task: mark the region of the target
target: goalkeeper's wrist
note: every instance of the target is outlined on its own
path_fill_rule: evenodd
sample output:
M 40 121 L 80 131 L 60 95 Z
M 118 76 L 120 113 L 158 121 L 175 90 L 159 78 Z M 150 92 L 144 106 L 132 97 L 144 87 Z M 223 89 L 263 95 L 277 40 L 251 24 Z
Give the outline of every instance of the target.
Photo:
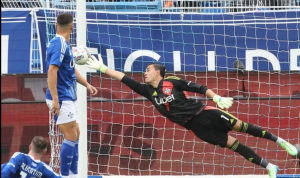
M 213 101 L 216 103 L 220 100 L 221 96 L 217 95 L 216 95 L 213 97 Z
M 108 67 L 105 65 L 103 63 L 100 67 L 99 71 L 103 73 L 106 73 L 106 71 Z

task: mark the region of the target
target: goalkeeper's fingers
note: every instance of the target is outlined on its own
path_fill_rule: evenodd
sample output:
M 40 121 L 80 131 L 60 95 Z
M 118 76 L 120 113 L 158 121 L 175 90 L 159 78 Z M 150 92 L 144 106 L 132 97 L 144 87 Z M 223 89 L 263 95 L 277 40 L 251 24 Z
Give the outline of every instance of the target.
M 224 99 L 224 103 L 222 103 L 225 108 L 227 109 L 232 106 L 232 101 L 231 100 L 227 100 L 225 101 Z
M 222 103 L 220 102 L 218 103 L 217 103 L 220 108 L 223 109 L 224 107 Z
M 224 101 L 223 101 L 226 105 L 230 105 L 231 106 L 233 102 L 232 100 L 234 99 L 230 98 L 224 98 Z
M 92 62 L 88 61 L 87 60 L 86 65 L 90 65 L 89 66 L 92 64 L 90 63 Z
M 89 61 L 91 59 L 93 61 L 97 61 L 96 57 L 93 55 L 92 54 L 90 59 L 89 57 Z

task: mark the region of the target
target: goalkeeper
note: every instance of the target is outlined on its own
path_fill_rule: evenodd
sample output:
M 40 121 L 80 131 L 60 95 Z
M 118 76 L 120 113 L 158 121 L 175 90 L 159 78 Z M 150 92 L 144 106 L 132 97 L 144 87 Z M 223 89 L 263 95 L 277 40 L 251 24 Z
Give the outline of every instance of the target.
M 87 63 L 87 67 L 92 69 L 99 70 L 113 78 L 121 81 L 137 93 L 145 97 L 152 102 L 155 107 L 160 113 L 171 121 L 184 127 L 196 136 L 204 141 L 217 146 L 226 147 L 240 154 L 246 159 L 267 169 L 269 174 L 270 178 L 276 178 L 276 175 L 279 168 L 261 157 L 248 147 L 242 144 L 236 139 L 228 135 L 228 131 L 235 130 L 235 131 L 248 133 L 256 137 L 264 138 L 275 142 L 287 151 L 290 155 L 295 156 L 297 153 L 297 149 L 292 145 L 281 138 L 270 133 L 257 126 L 242 121 L 230 114 L 222 110 L 209 106 L 207 106 L 200 101 L 197 101 L 188 97 L 185 91 L 200 93 L 212 98 L 215 103 L 222 109 L 231 107 L 233 102 L 233 98 L 223 97 L 219 96 L 205 86 L 172 76 L 170 77 L 164 78 L 165 72 L 165 68 L 163 65 L 156 63 L 152 63 L 147 66 L 146 71 L 144 75 L 146 84 L 140 83 L 120 72 L 108 68 L 103 63 L 101 55 L 98 55 L 99 61 L 93 55 Z

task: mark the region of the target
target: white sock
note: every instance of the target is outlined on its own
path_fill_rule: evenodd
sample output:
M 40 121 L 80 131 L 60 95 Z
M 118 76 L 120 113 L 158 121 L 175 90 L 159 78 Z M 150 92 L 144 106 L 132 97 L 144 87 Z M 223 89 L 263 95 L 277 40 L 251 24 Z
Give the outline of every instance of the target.
M 72 174 L 74 175 L 69 175 L 69 178 L 77 178 L 77 174 Z
M 279 136 L 276 142 L 279 146 L 282 142 L 286 141 L 281 138 Z
M 266 168 L 268 170 L 272 169 L 274 165 L 270 163 L 269 163 Z
M 69 174 L 69 178 L 77 178 L 77 174 L 73 174 L 73 173 L 70 169 Z

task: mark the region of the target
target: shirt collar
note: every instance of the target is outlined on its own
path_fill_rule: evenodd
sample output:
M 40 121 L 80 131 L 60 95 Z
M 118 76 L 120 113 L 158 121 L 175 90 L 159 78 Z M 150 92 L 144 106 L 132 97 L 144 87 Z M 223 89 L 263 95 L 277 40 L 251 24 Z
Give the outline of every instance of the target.
M 64 39 L 66 39 L 64 37 L 58 34 L 56 34 L 56 37 L 60 37 Z
M 37 162 L 41 162 L 41 160 L 35 160 L 34 157 L 31 156 L 31 155 L 27 155 L 34 161 Z

